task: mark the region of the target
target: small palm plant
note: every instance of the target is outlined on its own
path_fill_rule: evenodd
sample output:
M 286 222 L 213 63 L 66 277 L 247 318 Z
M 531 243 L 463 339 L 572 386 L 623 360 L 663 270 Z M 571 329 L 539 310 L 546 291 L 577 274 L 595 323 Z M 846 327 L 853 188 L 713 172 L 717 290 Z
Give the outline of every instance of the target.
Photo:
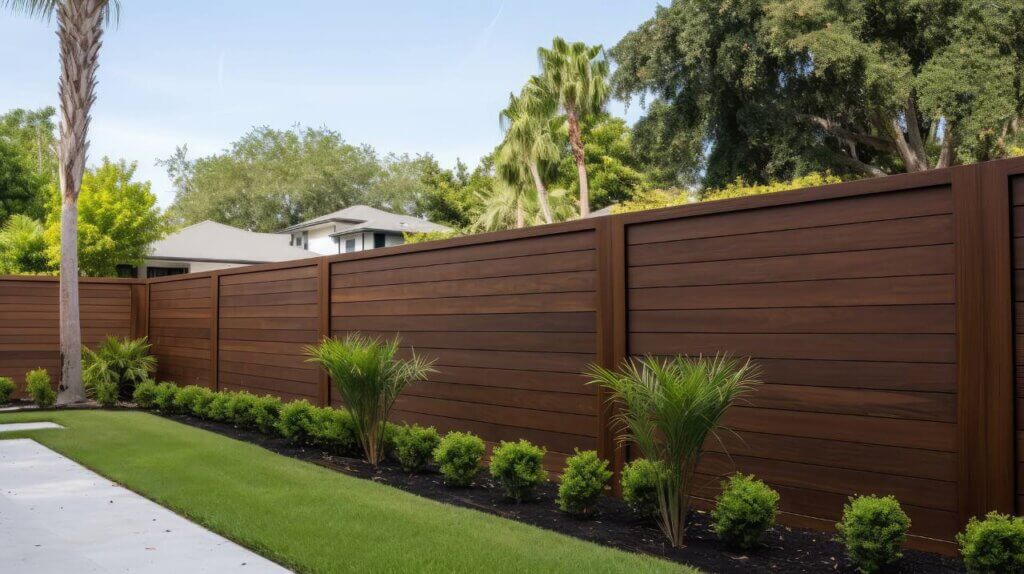
M 87 348 L 83 348 L 83 376 L 87 393 L 92 395 L 97 384 L 113 384 L 117 386 L 119 399 L 127 401 L 131 400 L 136 385 L 149 379 L 157 367 L 157 359 L 149 353 L 151 346 L 146 337 L 135 339 L 109 336 L 94 351 Z
M 312 357 L 308 361 L 319 363 L 330 375 L 346 407 L 353 417 L 356 434 L 365 454 L 367 461 L 376 466 L 385 456 L 385 423 L 398 396 L 410 382 L 423 379 L 433 371 L 432 363 L 413 353 L 411 359 L 399 359 L 395 357 L 400 345 L 399 337 L 386 341 L 369 338 L 353 332 L 341 340 L 334 338 L 326 339 L 318 345 L 305 347 L 306 353 Z
M 675 548 L 682 546 L 695 472 L 707 437 L 715 431 L 728 407 L 757 385 L 758 370 L 751 362 L 722 356 L 695 358 L 679 356 L 663 360 L 653 357 L 625 361 L 618 372 L 593 365 L 587 374 L 592 378 L 591 384 L 600 384 L 611 391 L 610 400 L 619 403 L 622 407 L 612 420 L 620 434 L 620 441 L 636 444 L 645 459 L 664 464 L 664 472 L 659 474 L 658 489 L 658 524 Z

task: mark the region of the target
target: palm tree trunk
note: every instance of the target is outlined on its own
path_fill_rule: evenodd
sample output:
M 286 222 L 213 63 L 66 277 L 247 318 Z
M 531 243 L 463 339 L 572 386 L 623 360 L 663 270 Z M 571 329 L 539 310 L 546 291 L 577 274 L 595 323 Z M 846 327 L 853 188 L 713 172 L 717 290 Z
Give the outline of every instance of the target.
M 566 111 L 568 127 L 568 134 L 572 151 L 577 167 L 579 183 L 580 205 L 580 214 L 581 218 L 588 216 L 590 212 L 589 205 L 589 187 L 585 161 L 585 152 L 582 140 L 581 129 L 579 121 L 575 109 L 567 106 Z
M 553 219 L 549 203 L 548 192 L 540 175 L 537 163 L 531 160 L 528 164 L 529 170 L 534 181 L 538 196 L 538 201 L 544 222 L 549 224 L 553 222 Z
M 522 202 L 521 196 L 517 201 L 516 208 L 516 228 L 519 229 L 525 227 L 525 214 Z
M 81 363 L 81 337 L 78 280 L 78 265 L 77 202 L 86 161 L 88 145 L 87 134 L 90 120 L 89 113 L 95 97 L 96 75 L 99 49 L 101 45 L 105 0 L 66 0 L 58 5 L 57 14 L 61 72 L 59 94 L 61 112 L 60 139 L 58 146 L 60 190 L 62 195 L 60 293 L 60 359 L 61 375 L 57 404 L 64 405 L 85 400 Z

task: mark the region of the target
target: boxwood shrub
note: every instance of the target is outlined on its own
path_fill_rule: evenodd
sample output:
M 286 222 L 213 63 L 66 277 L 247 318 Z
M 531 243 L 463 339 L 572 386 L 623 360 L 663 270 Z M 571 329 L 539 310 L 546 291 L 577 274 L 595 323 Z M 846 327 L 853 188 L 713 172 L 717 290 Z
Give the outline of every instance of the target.
M 893 564 L 902 556 L 900 548 L 906 539 L 907 532 L 910 526 L 910 521 L 895 497 L 860 496 L 851 498 L 845 506 L 842 521 L 836 525 L 838 533 L 837 539 L 844 544 L 847 554 L 854 566 L 860 571 L 866 573 L 876 572 Z
M 471 485 L 479 472 L 482 458 L 486 450 L 484 442 L 474 434 L 467 432 L 450 432 L 443 437 L 434 452 L 434 459 L 437 464 L 446 484 L 457 487 L 465 487 Z
M 967 571 L 973 574 L 1024 573 L 1024 517 L 1013 517 L 995 512 L 990 512 L 982 521 L 972 517 L 963 533 L 958 534 L 957 538 Z
M 575 454 L 567 459 L 565 471 L 562 476 L 558 492 L 557 503 L 562 510 L 571 514 L 583 516 L 593 515 L 595 506 L 612 476 L 612 472 L 608 468 L 608 461 L 599 458 L 595 450 L 581 451 L 576 449 Z
M 117 384 L 111 381 L 97 381 L 92 386 L 91 390 L 92 398 L 99 404 L 104 407 L 112 407 L 116 405 L 120 396 L 120 391 Z
M 205 418 L 213 421 L 224 422 L 229 422 L 229 413 L 228 408 L 229 404 L 232 399 L 232 393 L 224 392 L 218 392 L 208 404 L 205 410 Z
M 347 411 L 328 407 L 314 408 L 306 430 L 311 444 L 341 455 L 355 455 L 360 451 L 352 417 Z
M 12 396 L 16 388 L 14 381 L 8 377 L 0 377 L 0 405 L 10 402 Z
M 654 517 L 658 512 L 659 507 L 658 488 L 658 482 L 660 474 L 660 463 L 638 458 L 624 466 L 621 478 L 622 497 L 634 512 L 644 517 Z
M 178 388 L 172 402 L 173 408 L 175 412 L 185 414 L 192 414 L 195 404 L 207 389 L 196 385 L 191 385 Z
M 169 413 L 175 412 L 174 400 L 176 397 L 179 387 L 173 383 L 167 382 L 161 382 L 156 387 L 153 400 L 153 407 L 162 412 Z
M 419 472 L 425 469 L 434 451 L 440 443 L 440 436 L 434 427 L 424 427 L 417 425 L 400 426 L 394 433 L 395 454 L 403 469 L 407 472 Z
M 310 431 L 316 408 L 304 399 L 290 402 L 282 406 L 278 423 L 278 432 L 285 438 L 294 444 L 310 444 Z
M 547 480 L 547 473 L 543 467 L 543 460 L 547 449 L 535 445 L 526 440 L 522 439 L 517 442 L 509 442 L 503 441 L 493 451 L 490 463 L 490 473 L 495 480 L 503 486 L 507 496 L 516 502 L 520 502 L 530 497 L 536 487 Z
M 55 402 L 56 398 L 56 394 L 52 387 L 50 375 L 46 369 L 40 368 L 26 372 L 26 391 L 34 403 L 41 408 L 47 408 L 52 406 Z
M 157 385 L 154 381 L 150 380 L 138 384 L 133 393 L 133 401 L 141 408 L 148 409 L 155 408 L 155 403 L 157 392 Z
M 779 494 L 764 483 L 751 476 L 735 474 L 723 486 L 723 490 L 716 500 L 716 505 L 712 513 L 712 528 L 727 545 L 738 550 L 749 550 L 756 545 L 764 533 L 774 526 L 779 498 Z

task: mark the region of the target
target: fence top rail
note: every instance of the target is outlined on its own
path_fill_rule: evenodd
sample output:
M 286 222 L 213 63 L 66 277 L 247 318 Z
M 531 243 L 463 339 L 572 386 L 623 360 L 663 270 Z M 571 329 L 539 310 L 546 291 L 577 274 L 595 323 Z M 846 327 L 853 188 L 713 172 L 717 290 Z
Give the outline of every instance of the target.
M 277 270 L 340 262 L 394 256 L 425 251 L 434 251 L 469 246 L 600 229 L 603 225 L 629 226 L 633 224 L 766 208 L 858 196 L 911 190 L 952 184 L 953 172 L 960 169 L 974 169 L 980 163 L 915 173 L 894 175 L 753 196 L 725 199 L 629 213 L 611 215 L 511 230 L 464 236 L 442 240 L 396 246 L 336 255 L 317 256 L 291 261 L 257 264 L 203 272 L 148 279 L 96 278 L 82 277 L 81 282 L 152 284 Z M 1024 174 L 1024 157 L 983 162 L 1007 175 Z M 39 281 L 57 281 L 57 276 L 0 276 L 0 280 Z
M 79 277 L 79 283 L 99 283 L 122 284 L 132 285 L 135 284 L 146 284 L 147 280 L 143 279 L 129 278 L 93 277 Z M 58 282 L 60 277 L 56 275 L 0 275 L 0 281 L 50 282 Z

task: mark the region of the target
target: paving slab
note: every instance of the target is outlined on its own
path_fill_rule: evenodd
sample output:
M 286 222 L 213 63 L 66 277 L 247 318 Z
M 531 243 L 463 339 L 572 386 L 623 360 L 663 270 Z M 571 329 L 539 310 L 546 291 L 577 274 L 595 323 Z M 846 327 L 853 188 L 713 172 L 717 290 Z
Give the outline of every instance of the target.
M 0 424 L 0 433 L 7 432 L 12 432 L 32 430 L 53 429 L 63 429 L 64 427 L 56 423 L 50 422 L 31 422 L 27 423 L 16 423 Z
M 36 574 L 61 572 L 170 574 L 189 573 L 284 573 L 288 570 L 246 549 L 95 473 L 30 439 L 0 440 L 0 538 L 2 545 L 0 571 Z

